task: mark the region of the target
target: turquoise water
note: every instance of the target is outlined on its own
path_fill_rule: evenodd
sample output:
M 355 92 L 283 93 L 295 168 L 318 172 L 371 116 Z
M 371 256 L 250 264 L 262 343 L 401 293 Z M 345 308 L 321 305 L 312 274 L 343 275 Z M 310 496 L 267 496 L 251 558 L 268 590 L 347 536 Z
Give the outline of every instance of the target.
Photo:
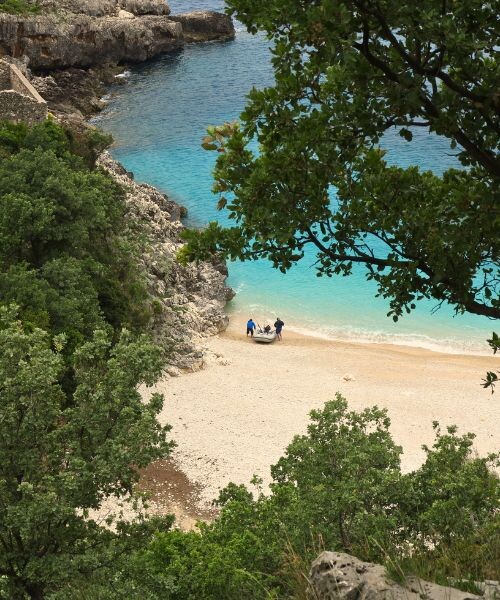
M 272 82 L 268 45 L 264 39 L 251 36 L 238 26 L 236 41 L 189 46 L 180 53 L 162 58 L 131 70 L 127 85 L 112 87 L 112 100 L 97 120 L 99 126 L 111 132 L 117 141 L 112 154 L 135 174 L 137 180 L 154 184 L 189 209 L 188 224 L 199 226 L 211 220 L 224 220 L 224 215 L 215 210 L 216 199 L 211 193 L 211 172 L 215 155 L 201 150 L 200 141 L 207 126 L 236 118 L 244 106 L 246 94 L 252 86 L 262 87 Z M 312 250 L 302 262 L 285 275 L 278 272 L 266 261 L 231 263 L 229 283 L 238 293 L 229 306 L 229 311 L 262 321 L 279 315 L 288 327 L 326 337 L 376 342 L 392 342 L 457 352 L 488 352 L 484 341 L 491 332 L 490 322 L 484 318 L 467 315 L 455 316 L 450 306 L 434 312 L 435 302 L 421 302 L 415 312 L 395 324 L 386 315 L 388 309 L 386 301 L 374 297 L 375 286 L 366 280 L 361 267 L 349 278 L 317 278 L 313 267 L 314 255 Z M 384 142 L 389 160 L 400 165 L 415 164 L 438 172 L 454 164 L 448 144 L 421 131 L 417 131 L 413 143 L 408 143 L 395 133 L 388 134 Z M 193 1 L 173 0 L 170 4 L 174 12 L 205 8 L 221 10 L 223 2 L 218 0 Z

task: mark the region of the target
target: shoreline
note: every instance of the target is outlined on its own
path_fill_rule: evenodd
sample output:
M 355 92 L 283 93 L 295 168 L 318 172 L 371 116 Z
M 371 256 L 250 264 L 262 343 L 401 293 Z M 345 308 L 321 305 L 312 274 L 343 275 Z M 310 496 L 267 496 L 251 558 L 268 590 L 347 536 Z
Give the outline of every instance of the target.
M 382 348 L 400 347 L 427 351 L 439 354 L 463 356 L 494 357 L 492 351 L 488 351 L 488 345 L 485 338 L 490 334 L 485 334 L 484 351 L 472 349 L 468 350 L 455 346 L 446 344 L 447 339 L 431 338 L 425 334 L 395 334 L 399 337 L 385 340 L 369 339 L 370 336 L 376 337 L 378 336 L 391 338 L 391 334 L 383 331 L 360 331 L 359 338 L 351 337 L 347 334 L 342 338 L 342 333 L 336 334 L 331 334 L 309 327 L 301 327 L 294 324 L 286 326 L 286 330 L 300 337 L 321 340 L 329 343 L 371 345 Z M 244 324 L 251 313 L 255 312 L 251 307 L 244 311 L 240 306 L 237 310 L 227 312 L 230 320 L 237 319 Z M 409 340 L 412 336 L 419 337 L 429 340 L 421 342 L 417 339 L 413 341 Z

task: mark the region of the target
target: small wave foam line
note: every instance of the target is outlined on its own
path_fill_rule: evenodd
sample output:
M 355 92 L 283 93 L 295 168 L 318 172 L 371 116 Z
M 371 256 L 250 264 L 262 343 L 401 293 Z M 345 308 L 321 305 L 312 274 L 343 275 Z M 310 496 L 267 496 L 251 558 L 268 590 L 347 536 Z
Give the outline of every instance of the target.
M 319 329 L 298 327 L 292 324 L 287 329 L 301 335 L 325 340 L 366 344 L 391 345 L 419 348 L 441 353 L 459 355 L 489 356 L 492 354 L 485 349 L 481 349 L 479 341 L 468 344 L 464 340 L 452 339 L 437 339 L 421 334 L 391 334 L 380 331 L 370 331 L 354 329 Z M 484 345 L 486 348 L 486 339 Z

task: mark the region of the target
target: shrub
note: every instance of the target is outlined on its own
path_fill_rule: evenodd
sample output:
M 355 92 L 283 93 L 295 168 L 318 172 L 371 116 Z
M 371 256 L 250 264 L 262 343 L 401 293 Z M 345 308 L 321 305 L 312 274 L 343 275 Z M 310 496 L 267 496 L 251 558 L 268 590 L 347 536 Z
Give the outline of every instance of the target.
M 499 520 L 498 514 L 500 485 L 491 468 L 498 464 L 498 455 L 476 458 L 472 450 L 472 435 L 458 436 L 454 427 L 443 434 L 436 426 L 436 440 L 421 468 L 410 474 L 402 475 L 399 464 L 400 448 L 394 444 L 389 432 L 389 420 L 385 411 L 374 407 L 358 413 L 349 411 L 345 400 L 338 394 L 335 400 L 326 404 L 323 410 L 312 412 L 307 434 L 295 437 L 283 456 L 271 470 L 273 481 L 268 496 L 258 489 L 256 498 L 243 486 L 229 485 L 219 496 L 220 515 L 212 524 L 201 524 L 197 533 L 168 532 L 157 536 L 147 550 L 134 558 L 148 572 L 147 589 L 160 597 L 176 600 L 203 598 L 207 600 L 297 598 L 304 593 L 310 561 L 324 548 L 352 553 L 363 559 L 386 563 L 394 577 L 413 573 L 448 584 L 448 577 L 463 577 L 471 579 L 498 578 Z

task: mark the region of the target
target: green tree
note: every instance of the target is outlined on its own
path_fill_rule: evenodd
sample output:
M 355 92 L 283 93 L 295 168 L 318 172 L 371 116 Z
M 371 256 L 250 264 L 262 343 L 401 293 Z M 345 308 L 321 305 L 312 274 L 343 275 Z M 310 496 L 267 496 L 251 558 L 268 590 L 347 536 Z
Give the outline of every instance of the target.
M 268 257 L 283 272 L 303 257 L 307 244 L 317 248 L 318 275 L 350 274 L 355 263 L 366 265 L 368 278 L 376 282 L 379 294 L 388 299 L 394 320 L 413 309 L 416 301 L 424 297 L 451 304 L 456 309 L 496 319 L 500 317 L 500 232 L 499 87 L 497 6 L 474 0 L 427 0 L 409 3 L 392 0 L 337 0 L 228 0 L 229 11 L 245 24 L 251 33 L 262 32 L 271 40 L 275 85 L 262 90 L 252 90 L 240 123 L 210 128 L 203 147 L 220 152 L 216 165 L 214 192 L 222 194 L 218 207 L 226 207 L 236 226 L 224 229 L 213 222 L 204 233 L 188 232 L 190 247 L 183 252 L 187 259 L 204 257 L 213 252 L 240 259 Z M 410 145 L 416 129 L 447 139 L 462 168 L 449 169 L 441 175 L 387 164 L 380 140 L 389 129 L 397 130 Z M 258 141 L 258 154 L 248 144 Z
M 154 393 L 146 403 L 138 391 L 138 385 L 152 385 L 161 373 L 161 351 L 142 336 L 135 340 L 125 330 L 115 345 L 104 331 L 96 331 L 91 339 L 74 352 L 74 392 L 68 395 L 59 382 L 65 366 L 61 353 L 65 342 L 64 335 L 53 337 L 41 329 L 26 331 L 13 309 L 0 308 L 0 574 L 6 583 L 8 597 L 40 599 L 109 565 L 144 538 L 144 527 L 117 522 L 114 533 L 97 522 L 90 511 L 97 510 L 108 497 L 120 498 L 133 492 L 133 485 L 138 479 L 138 469 L 169 453 L 172 444 L 167 440 L 168 426 L 161 427 L 155 418 L 162 406 L 162 397 Z
M 95 156 L 108 139 L 92 130 L 87 132 L 67 131 L 51 120 L 31 128 L 21 125 L 5 125 L 0 128 L 0 144 L 7 156 L 0 163 L 0 299 L 3 303 L 15 302 L 19 306 L 23 320 L 56 333 L 65 332 L 68 338 L 67 353 L 96 329 L 108 324 L 118 331 L 123 327 L 140 328 L 149 318 L 147 296 L 137 265 L 137 254 L 141 243 L 129 230 L 125 217 L 126 208 L 123 191 L 109 175 L 95 168 Z

